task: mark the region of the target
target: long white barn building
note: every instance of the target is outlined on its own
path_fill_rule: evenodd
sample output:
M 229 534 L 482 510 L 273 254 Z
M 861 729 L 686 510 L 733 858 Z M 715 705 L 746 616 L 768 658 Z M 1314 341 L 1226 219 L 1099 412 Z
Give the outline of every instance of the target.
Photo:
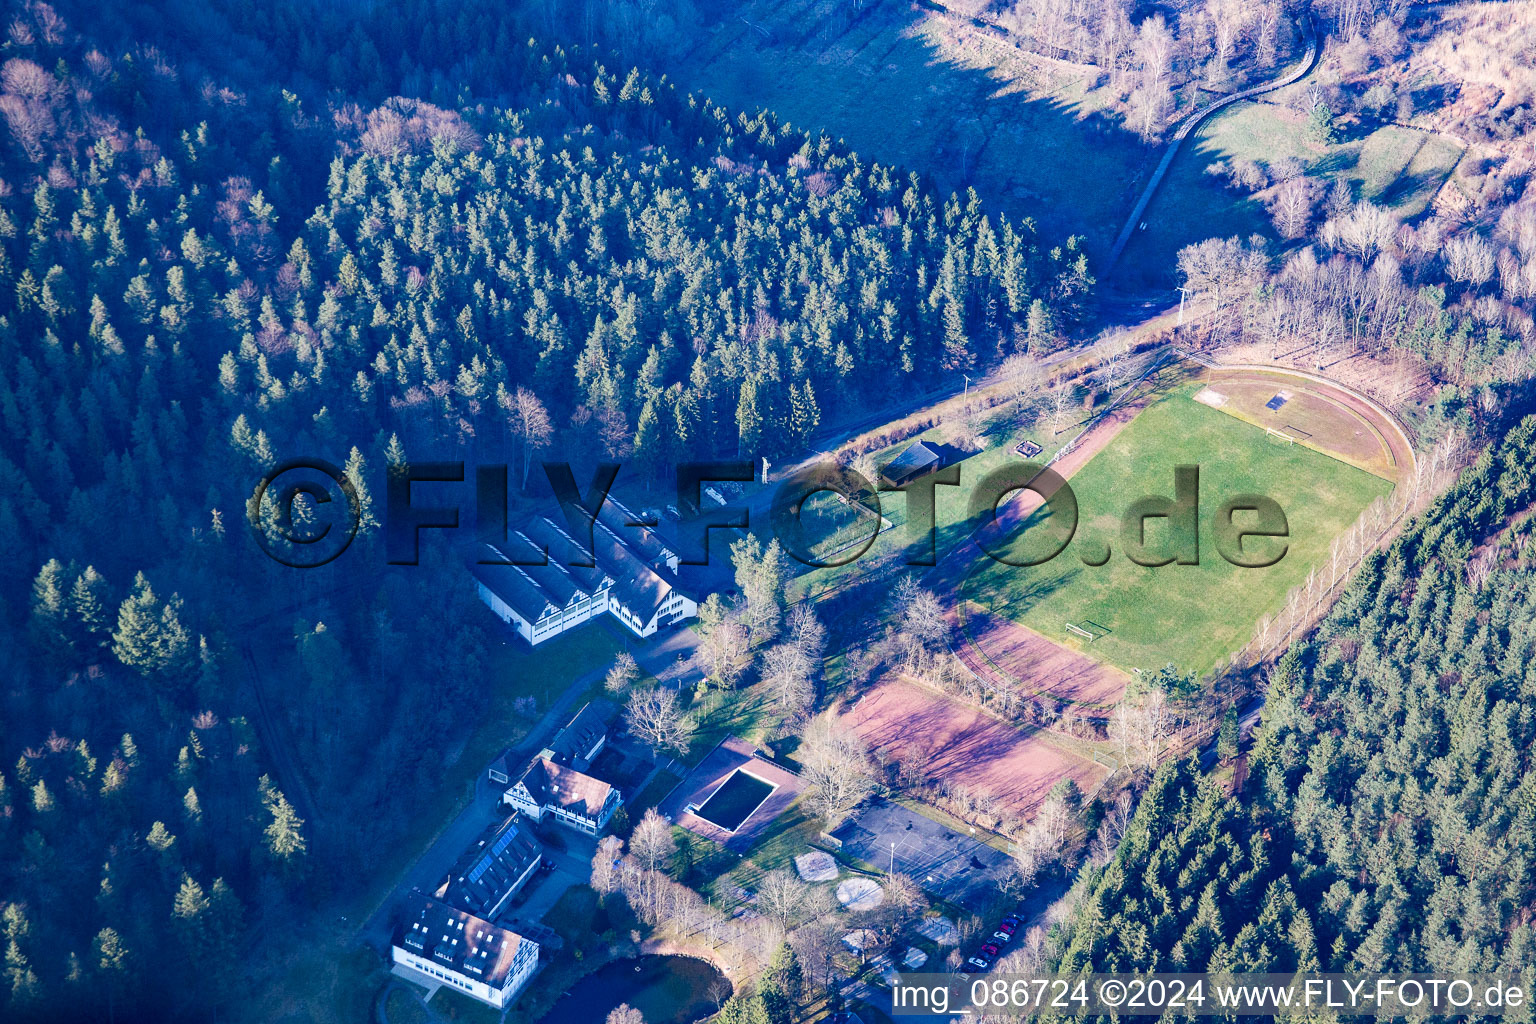
M 587 560 L 583 547 L 560 524 L 548 517 L 538 517 L 514 532 L 505 545 L 477 544 L 471 567 L 481 599 L 533 646 L 608 612 L 638 637 L 649 637 L 661 629 L 697 615 L 697 600 L 679 589 L 675 575 L 680 559 L 650 528 L 626 525 L 636 517 L 610 497 L 603 505 L 593 529 L 592 567 L 575 564 Z M 482 564 L 488 562 L 531 561 L 541 549 L 548 552 L 548 565 Z

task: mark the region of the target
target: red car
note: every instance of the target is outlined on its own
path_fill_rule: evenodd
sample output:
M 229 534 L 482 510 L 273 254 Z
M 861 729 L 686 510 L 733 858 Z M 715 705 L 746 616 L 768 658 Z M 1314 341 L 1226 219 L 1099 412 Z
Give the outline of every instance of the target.
M 999 946 L 994 944 L 986 944 L 981 947 L 979 953 L 988 960 L 995 960 L 1000 951 Z

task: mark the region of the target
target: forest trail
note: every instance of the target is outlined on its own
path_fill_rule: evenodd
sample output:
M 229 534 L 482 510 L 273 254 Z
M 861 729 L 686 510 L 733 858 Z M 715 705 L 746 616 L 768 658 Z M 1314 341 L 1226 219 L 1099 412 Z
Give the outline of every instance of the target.
M 1106 277 L 1110 275 L 1178 152 L 1184 140 L 1212 115 L 1237 102 L 1280 89 L 1303 79 L 1316 68 L 1321 54 L 1321 43 L 1315 22 L 1309 19 L 1307 25 L 1309 34 L 1308 51 L 1299 69 L 1277 80 L 1224 96 L 1205 107 L 1192 112 L 1176 130 L 1153 174 L 1113 244 L 1101 276 Z

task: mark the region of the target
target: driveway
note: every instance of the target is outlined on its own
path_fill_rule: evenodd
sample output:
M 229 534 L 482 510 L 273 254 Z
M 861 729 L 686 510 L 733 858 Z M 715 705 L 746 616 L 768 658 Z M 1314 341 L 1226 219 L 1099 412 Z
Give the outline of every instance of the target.
M 513 905 L 501 914 L 498 923 L 524 933 L 535 931 L 529 924 L 539 924 L 554 907 L 564 893 L 573 886 L 586 884 L 591 876 L 591 863 L 596 851 L 597 840 L 565 829 L 566 850 L 555 849 L 551 844 L 544 844 L 542 853 L 545 860 L 554 865 L 553 870 L 539 873 L 515 899 Z

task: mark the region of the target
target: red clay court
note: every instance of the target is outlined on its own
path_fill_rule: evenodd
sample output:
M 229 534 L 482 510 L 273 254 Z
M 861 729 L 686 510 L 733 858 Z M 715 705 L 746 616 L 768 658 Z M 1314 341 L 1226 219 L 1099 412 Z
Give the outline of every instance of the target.
M 991 614 L 972 601 L 961 599 L 961 604 L 951 611 L 951 626 L 956 636 L 955 652 L 968 669 L 998 685 L 1018 688 L 1030 695 L 1045 695 L 1081 706 L 1086 712 L 1107 713 L 1122 697 L 1130 679 L 1124 672 L 1047 638 L 1005 618 Z
M 1051 789 L 1061 778 L 1073 778 L 1085 794 L 1093 792 L 1108 773 L 1108 767 L 1064 750 L 1046 732 L 1019 730 L 967 705 L 909 682 L 888 677 L 866 693 L 842 717 L 867 743 L 897 760 L 913 749 L 925 760 L 928 777 L 943 779 L 995 797 L 1000 805 L 1021 816 L 1031 815 Z

